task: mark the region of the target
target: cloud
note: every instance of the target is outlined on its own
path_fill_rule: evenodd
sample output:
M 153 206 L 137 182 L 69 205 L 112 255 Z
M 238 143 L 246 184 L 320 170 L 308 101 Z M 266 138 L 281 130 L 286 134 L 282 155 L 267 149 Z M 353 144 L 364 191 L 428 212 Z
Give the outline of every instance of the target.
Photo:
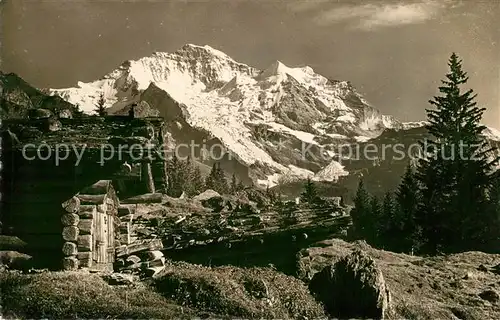
M 326 4 L 330 1 L 326 0 L 301 0 L 299 1 L 291 1 L 287 3 L 289 10 L 293 12 L 302 12 L 315 10 L 324 4 Z
M 425 0 L 420 2 L 408 3 L 371 4 L 359 5 L 346 5 L 321 12 L 315 18 L 315 22 L 320 25 L 331 25 L 339 23 L 346 23 L 352 28 L 368 31 L 383 27 L 388 27 L 409 24 L 418 24 L 434 18 L 444 9 L 451 5 L 451 1 L 443 1 Z

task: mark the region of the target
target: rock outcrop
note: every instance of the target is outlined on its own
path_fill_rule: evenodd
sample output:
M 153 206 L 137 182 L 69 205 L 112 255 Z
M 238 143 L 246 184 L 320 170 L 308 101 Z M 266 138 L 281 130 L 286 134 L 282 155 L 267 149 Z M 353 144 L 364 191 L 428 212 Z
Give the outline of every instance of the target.
M 15 251 L 0 251 L 0 266 L 6 267 L 10 269 L 27 270 L 32 266 L 32 257 L 29 255 Z
M 209 189 L 194 197 L 193 200 L 201 202 L 201 204 L 205 207 L 210 208 L 217 212 L 221 211 L 224 206 L 224 201 L 221 195 L 215 191 L 210 189 Z
M 331 316 L 341 318 L 359 318 L 384 319 L 388 317 L 390 312 L 390 294 L 385 282 L 384 278 L 380 270 L 372 259 L 361 251 L 357 250 L 350 255 L 345 257 L 333 265 L 328 265 L 321 271 L 314 276 L 309 285 L 310 290 L 325 306 L 326 310 Z

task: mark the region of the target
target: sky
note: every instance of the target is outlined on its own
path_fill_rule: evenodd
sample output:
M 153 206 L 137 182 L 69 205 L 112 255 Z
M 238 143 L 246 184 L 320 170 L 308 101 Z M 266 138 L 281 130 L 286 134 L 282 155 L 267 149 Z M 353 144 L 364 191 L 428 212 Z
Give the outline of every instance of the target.
M 211 46 L 224 52 L 238 61 L 263 70 L 277 60 L 291 67 L 309 65 L 318 73 L 333 79 L 350 81 L 369 102 L 386 114 L 390 114 L 403 121 L 425 120 L 425 109 L 430 107 L 428 100 L 438 93 L 437 89 L 447 70 L 447 60 L 453 51 L 459 55 L 470 78 L 467 87 L 477 92 L 479 106 L 487 108 L 483 119 L 483 123 L 500 129 L 500 17 L 500 0 L 420 0 L 396 1 L 380 0 L 366 1 L 344 0 L 196 0 L 127 0 L 0 0 L 1 46 L 1 71 L 15 72 L 36 87 L 62 88 L 76 86 L 78 81 L 93 81 L 113 70 L 125 60 L 142 58 L 156 51 L 173 52 L 187 43 Z

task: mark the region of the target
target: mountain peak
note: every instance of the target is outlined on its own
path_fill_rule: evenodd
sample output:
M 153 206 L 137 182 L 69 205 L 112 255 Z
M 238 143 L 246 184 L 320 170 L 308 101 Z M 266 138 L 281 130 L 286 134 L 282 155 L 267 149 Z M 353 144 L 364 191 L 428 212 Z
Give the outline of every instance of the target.
M 207 54 L 218 57 L 224 59 L 234 60 L 226 54 L 223 52 L 212 47 L 208 45 L 202 45 L 204 46 L 193 44 L 187 44 L 183 46 L 176 52 L 195 52 L 200 53 Z
M 279 174 L 295 176 L 310 174 L 311 164 L 294 153 L 292 161 L 282 161 L 280 150 L 274 147 L 277 140 L 283 139 L 291 146 L 306 144 L 317 145 L 327 145 L 338 142 L 338 137 L 352 140 L 361 134 L 372 137 L 377 135 L 386 127 L 390 125 L 378 111 L 368 105 L 343 82 L 336 82 L 316 73 L 308 66 L 290 67 L 278 60 L 262 71 L 234 60 L 224 53 L 207 45 L 186 44 L 173 53 L 157 52 L 150 56 L 128 61 L 102 79 L 89 83 L 79 83 L 77 88 L 52 90 L 51 94 L 60 96 L 72 103 L 78 103 L 82 111 L 93 112 L 100 94 L 104 93 L 107 105 L 118 111 L 132 101 L 145 101 L 165 112 L 166 104 L 159 101 L 173 100 L 180 107 L 185 123 L 195 131 L 209 133 L 211 137 L 218 139 L 227 150 L 235 155 L 235 159 L 244 166 L 252 166 L 252 179 L 262 180 Z M 333 163 L 319 178 L 330 180 L 344 172 Z M 317 171 L 329 164 L 325 159 L 319 158 L 313 163 Z M 188 138 L 184 132 L 174 137 L 183 141 Z M 159 90 L 148 90 L 153 83 Z M 289 163 L 297 163 L 290 168 Z
M 286 74 L 290 74 L 290 68 L 278 60 L 276 60 L 267 68 L 261 73 L 261 77 L 266 78 L 274 76 L 285 76 Z

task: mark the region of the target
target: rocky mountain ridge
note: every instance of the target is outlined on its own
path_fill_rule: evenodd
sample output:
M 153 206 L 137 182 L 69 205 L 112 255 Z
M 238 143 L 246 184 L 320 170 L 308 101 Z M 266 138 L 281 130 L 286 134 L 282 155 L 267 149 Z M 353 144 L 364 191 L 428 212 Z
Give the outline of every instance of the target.
M 99 80 L 89 83 L 79 82 L 77 88 L 51 89 L 50 93 L 61 97 L 74 104 L 78 104 L 83 111 L 89 112 L 93 110 L 99 96 L 103 94 L 110 112 L 119 112 L 134 102 L 146 101 L 170 121 L 172 126 L 191 129 L 191 134 L 173 134 L 176 141 L 181 142 L 204 139 L 220 142 L 242 166 L 250 167 L 249 175 L 255 183 L 274 185 L 284 176 L 295 178 L 313 177 L 318 180 L 334 180 L 347 173 L 328 156 L 330 148 L 340 143 L 362 141 L 378 136 L 385 128 L 402 128 L 402 124 L 390 116 L 385 116 L 368 104 L 349 82 L 332 80 L 318 74 L 310 67 L 291 68 L 277 61 L 263 71 L 238 62 L 221 52 L 208 46 L 198 46 L 189 44 L 174 53 L 155 53 L 151 56 L 132 61 L 125 61 L 122 65 Z M 305 157 L 300 151 L 309 145 L 314 158 Z

